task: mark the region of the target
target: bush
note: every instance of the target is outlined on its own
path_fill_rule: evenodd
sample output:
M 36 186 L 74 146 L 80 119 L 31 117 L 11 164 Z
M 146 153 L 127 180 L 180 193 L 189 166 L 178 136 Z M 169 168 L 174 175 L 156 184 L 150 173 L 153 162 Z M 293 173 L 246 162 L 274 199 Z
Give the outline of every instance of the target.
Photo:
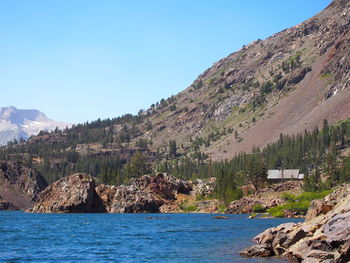
M 184 207 L 183 210 L 185 212 L 192 212 L 196 211 L 198 207 L 194 205 L 189 205 L 191 206 Z
M 295 201 L 296 196 L 292 194 L 288 193 L 283 193 L 281 197 L 286 201 Z
M 293 195 L 294 194 L 284 193 L 282 194 L 282 198 L 287 201 L 288 201 L 286 204 L 271 208 L 267 210 L 268 213 L 275 217 L 282 217 L 284 216 L 284 212 L 285 210 L 293 212 L 297 214 L 304 215 L 305 215 L 307 211 L 310 206 L 312 200 L 325 198 L 324 197 L 332 192 L 332 190 L 324 190 L 326 191 L 318 192 L 305 192 L 297 196 Z
M 256 213 L 262 213 L 266 212 L 266 207 L 263 206 L 259 204 L 255 205 L 253 207 L 253 212 Z
M 295 196 L 295 200 L 307 200 L 311 201 L 317 199 L 321 199 L 333 192 L 333 190 L 323 190 L 325 191 L 317 192 L 305 192 L 300 195 L 296 197 Z
M 275 217 L 284 217 L 284 211 L 290 211 L 296 213 L 296 214 L 305 215 L 309 207 L 311 202 L 307 200 L 303 200 L 305 201 L 291 202 L 286 203 L 288 204 L 278 206 L 273 208 L 268 209 L 268 213 Z

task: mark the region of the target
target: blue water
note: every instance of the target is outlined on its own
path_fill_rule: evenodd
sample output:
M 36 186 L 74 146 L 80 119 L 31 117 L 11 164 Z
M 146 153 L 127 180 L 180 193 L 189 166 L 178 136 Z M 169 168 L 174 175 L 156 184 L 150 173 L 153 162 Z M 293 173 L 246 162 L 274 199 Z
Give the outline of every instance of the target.
M 278 259 L 260 259 L 242 258 L 237 254 L 241 249 L 252 244 L 251 239 L 265 229 L 286 222 L 290 223 L 291 219 L 247 219 L 246 215 L 229 215 L 230 220 L 216 220 L 211 218 L 215 215 L 205 214 L 69 214 L 28 214 L 18 211 L 1 211 L 0 216 L 0 262 L 112 262 L 135 263 L 147 262 L 168 263 L 221 263 L 244 262 L 284 262 Z M 164 219 L 146 219 L 150 216 L 159 217 Z

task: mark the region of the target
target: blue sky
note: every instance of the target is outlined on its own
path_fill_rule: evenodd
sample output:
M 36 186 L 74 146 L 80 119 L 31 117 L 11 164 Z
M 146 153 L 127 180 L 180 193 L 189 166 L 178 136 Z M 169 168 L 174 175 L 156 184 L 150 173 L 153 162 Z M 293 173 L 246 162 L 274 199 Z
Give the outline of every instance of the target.
M 167 1 L 143 0 L 59 0 L 9 0 L 0 2 L 0 107 L 14 105 L 18 108 L 39 109 L 53 119 L 75 123 L 94 120 L 98 118 L 116 117 L 125 113 L 137 113 L 139 109 L 147 108 L 153 103 L 177 93 L 189 86 L 197 76 L 216 61 L 239 49 L 244 45 L 259 38 L 263 39 L 272 34 L 299 23 L 319 12 L 329 4 L 331 0 L 290 0 L 286 1 L 274 0 L 230 0 L 171 0 Z

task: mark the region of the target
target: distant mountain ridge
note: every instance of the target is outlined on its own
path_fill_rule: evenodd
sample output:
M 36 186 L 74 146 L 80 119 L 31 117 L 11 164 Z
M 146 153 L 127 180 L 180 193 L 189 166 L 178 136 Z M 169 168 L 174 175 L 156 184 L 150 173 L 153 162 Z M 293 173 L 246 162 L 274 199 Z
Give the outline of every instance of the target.
M 80 144 L 77 150 L 90 149 L 82 152 L 109 152 L 113 149 L 118 152 L 127 147 L 131 153 L 143 147 L 159 156 L 167 156 L 169 152 L 169 141 L 174 140 L 177 147 L 177 155 L 182 156 L 202 156 L 211 161 L 229 160 L 241 152 L 251 152 L 253 148 L 262 147 L 277 140 L 281 134 L 296 134 L 322 126 L 325 119 L 330 124 L 350 118 L 350 0 L 334 0 L 322 11 L 304 22 L 275 34 L 263 40 L 256 40 L 215 63 L 200 75 L 187 89 L 166 99 L 163 98 L 136 116 L 129 114 L 110 120 L 97 120 L 88 124 L 81 124 L 67 132 L 35 137 L 30 143 L 69 144 Z
M 319 130 L 314 127 L 327 127 L 340 121 L 350 119 L 350 0 L 335 0 L 317 15 L 293 27 L 286 29 L 263 40 L 257 40 L 215 63 L 195 80 L 192 85 L 180 93 L 152 104 L 148 109 L 140 111 L 138 115 L 126 114 L 120 117 L 77 124 L 64 131 L 41 134 L 32 137 L 25 143 L 0 149 L 0 159 L 9 160 L 24 160 L 31 164 L 43 174 L 48 182 L 53 182 L 70 173 L 85 172 L 97 177 L 104 183 L 125 184 L 132 176 L 146 174 L 152 170 L 166 172 L 185 178 L 200 176 L 220 175 L 225 169 L 218 168 L 213 172 L 202 164 L 215 167 L 218 161 L 231 160 L 238 163 L 249 154 L 236 159 L 243 152 L 256 153 L 287 135 L 293 138 L 298 138 L 304 134 Z M 283 160 L 290 163 L 289 168 L 298 168 L 288 156 L 284 157 L 286 151 L 282 153 L 276 152 L 276 160 L 270 163 L 271 168 L 280 167 Z M 301 160 L 310 161 L 311 151 L 303 152 L 299 149 Z M 318 159 L 323 152 L 316 152 L 311 153 Z M 223 179 L 230 177 L 231 166 Z M 314 165 L 310 163 L 302 165 Z
M 5 145 L 9 142 L 14 140 L 27 139 L 33 135 L 37 135 L 41 130 L 46 131 L 51 131 L 58 127 L 59 129 L 63 129 L 67 127 L 71 127 L 71 124 L 63 122 L 58 122 L 50 119 L 43 113 L 38 110 L 34 109 L 18 109 L 13 106 L 8 107 L 0 107 L 0 145 Z

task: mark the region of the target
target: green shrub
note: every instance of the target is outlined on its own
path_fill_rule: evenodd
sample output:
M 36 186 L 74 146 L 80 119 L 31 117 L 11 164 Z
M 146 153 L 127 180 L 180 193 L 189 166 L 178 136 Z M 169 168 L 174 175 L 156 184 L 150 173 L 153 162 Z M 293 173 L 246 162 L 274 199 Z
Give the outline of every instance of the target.
M 282 194 L 282 198 L 287 201 L 288 201 L 286 204 L 271 208 L 267 210 L 268 213 L 275 217 L 283 217 L 284 215 L 284 211 L 287 210 L 301 215 L 305 215 L 307 211 L 310 206 L 312 200 L 324 198 L 324 197 L 332 192 L 332 190 L 324 190 L 326 191 L 318 192 L 305 192 L 297 196 L 287 193 Z
M 189 205 L 191 206 L 184 207 L 183 210 L 185 212 L 192 212 L 196 211 L 198 207 L 194 205 Z
M 256 213 L 262 213 L 266 212 L 266 208 L 263 206 L 259 204 L 255 205 L 253 207 L 253 212 Z
M 333 190 L 323 190 L 325 191 L 317 192 L 305 192 L 300 195 L 295 197 L 295 200 L 306 200 L 311 201 L 317 199 L 321 199 L 333 192 Z
M 310 205 L 310 201 L 306 200 L 302 200 L 304 201 L 291 202 L 285 203 L 287 204 L 282 205 L 272 208 L 268 209 L 268 213 L 275 217 L 282 217 L 284 216 L 284 212 L 285 210 L 293 212 L 301 215 L 305 215 Z
M 292 194 L 288 193 L 283 193 L 281 197 L 286 201 L 295 201 L 296 196 Z
M 284 217 L 284 212 L 285 208 L 284 210 L 283 206 L 276 206 L 278 207 L 270 208 L 266 211 L 273 216 L 276 217 Z

